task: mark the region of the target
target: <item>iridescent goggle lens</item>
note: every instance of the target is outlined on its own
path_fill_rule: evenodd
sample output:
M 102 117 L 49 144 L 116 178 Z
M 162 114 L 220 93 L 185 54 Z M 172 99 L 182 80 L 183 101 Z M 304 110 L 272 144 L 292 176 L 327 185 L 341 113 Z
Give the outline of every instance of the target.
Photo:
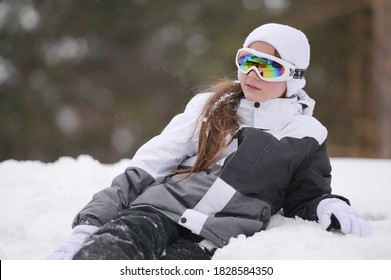
M 304 78 L 305 69 L 298 69 L 292 64 L 277 57 L 248 48 L 243 48 L 238 50 L 236 58 L 236 64 L 238 68 L 242 73 L 247 74 L 251 71 L 254 70 L 260 78 L 266 81 L 271 81 L 275 82 L 280 81 L 286 81 L 292 79 L 300 79 Z

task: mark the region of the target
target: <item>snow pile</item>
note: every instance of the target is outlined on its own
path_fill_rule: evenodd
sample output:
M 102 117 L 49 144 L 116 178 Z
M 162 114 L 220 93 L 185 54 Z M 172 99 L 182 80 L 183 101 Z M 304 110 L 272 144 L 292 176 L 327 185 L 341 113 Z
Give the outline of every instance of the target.
M 110 185 L 112 179 L 126 168 L 130 161 L 126 159 L 111 165 L 103 165 L 89 156 L 83 155 L 76 159 L 64 157 L 53 163 L 46 164 L 35 161 L 20 161 L 8 160 L 0 163 L 0 259 L 6 260 L 43 259 L 58 245 L 69 236 L 71 230 L 70 225 L 74 216 L 91 198 L 94 193 Z M 391 259 L 391 205 L 389 201 L 391 196 L 391 161 L 385 160 L 355 159 L 342 159 L 332 158 L 334 193 L 343 195 L 349 198 L 354 206 L 368 219 L 372 228 L 372 237 L 364 238 L 321 231 L 319 224 L 299 219 L 288 219 L 276 214 L 272 219 L 268 229 L 248 238 L 241 236 L 232 240 L 227 246 L 217 251 L 214 259 L 375 259 Z

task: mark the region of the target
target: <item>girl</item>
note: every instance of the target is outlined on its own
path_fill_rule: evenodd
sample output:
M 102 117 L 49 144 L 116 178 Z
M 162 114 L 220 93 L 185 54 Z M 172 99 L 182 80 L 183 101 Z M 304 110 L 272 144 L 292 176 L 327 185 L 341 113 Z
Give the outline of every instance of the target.
M 162 133 L 143 145 L 137 152 L 125 172 L 114 179 L 111 187 L 95 194 L 92 200 L 77 215 L 73 222 L 74 229 L 70 238 L 53 252 L 50 258 L 59 259 L 210 259 L 215 248 L 226 246 L 230 238 L 242 234 L 250 236 L 259 231 L 266 229 L 271 216 L 279 212 L 288 217 L 298 216 L 304 219 L 318 221 L 324 230 L 336 229 L 344 233 L 365 236 L 370 235 L 370 227 L 360 214 L 352 208 L 346 198 L 331 193 L 331 168 L 326 148 L 327 129 L 313 117 L 314 102 L 302 89 L 305 84 L 304 74 L 309 64 L 310 50 L 307 38 L 300 30 L 281 24 L 265 24 L 252 31 L 238 51 L 235 60 L 238 70 L 238 81 L 224 81 L 211 88 L 209 92 L 196 95 L 188 104 L 184 112 L 174 117 Z

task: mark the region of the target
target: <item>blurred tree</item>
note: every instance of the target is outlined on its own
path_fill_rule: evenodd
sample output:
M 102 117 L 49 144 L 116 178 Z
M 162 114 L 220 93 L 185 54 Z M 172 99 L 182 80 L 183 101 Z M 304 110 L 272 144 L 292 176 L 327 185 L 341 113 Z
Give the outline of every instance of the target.
M 374 61 L 374 88 L 377 111 L 378 112 L 379 144 L 378 157 L 391 158 L 391 41 L 389 33 L 391 29 L 391 1 L 385 0 L 372 0 L 374 14 L 373 25 L 374 42 L 372 52 L 371 51 Z

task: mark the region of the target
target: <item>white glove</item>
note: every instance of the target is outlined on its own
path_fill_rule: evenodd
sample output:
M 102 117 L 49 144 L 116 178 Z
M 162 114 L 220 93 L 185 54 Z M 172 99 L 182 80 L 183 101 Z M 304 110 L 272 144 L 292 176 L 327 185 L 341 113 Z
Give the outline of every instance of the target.
M 371 229 L 369 225 L 365 219 L 353 208 L 343 201 L 337 198 L 327 198 L 320 202 L 317 208 L 317 214 L 318 218 L 323 230 L 329 230 L 332 228 L 338 228 L 338 222 L 340 227 L 341 232 L 345 234 L 351 234 L 364 237 L 371 235 Z M 337 227 L 334 225 L 337 224 Z
M 82 246 L 85 240 L 99 229 L 98 227 L 90 225 L 77 225 L 73 230 L 71 234 L 70 238 L 57 248 L 49 255 L 47 259 L 52 260 L 71 260 L 73 257 Z

